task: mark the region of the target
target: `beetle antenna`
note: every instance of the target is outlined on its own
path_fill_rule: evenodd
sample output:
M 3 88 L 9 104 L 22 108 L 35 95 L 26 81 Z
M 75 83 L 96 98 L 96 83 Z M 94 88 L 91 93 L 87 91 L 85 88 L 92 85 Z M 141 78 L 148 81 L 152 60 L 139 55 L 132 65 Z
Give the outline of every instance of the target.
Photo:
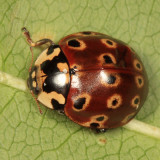
M 33 52 L 32 47 L 30 47 L 31 55 L 32 57 L 30 66 L 28 71 L 31 72 L 32 67 L 33 63 L 33 54 L 34 56 Z
M 41 109 L 37 99 L 34 94 L 32 90 L 31 89 L 31 94 L 35 100 L 40 113 L 40 114 L 44 114 L 43 113 Z

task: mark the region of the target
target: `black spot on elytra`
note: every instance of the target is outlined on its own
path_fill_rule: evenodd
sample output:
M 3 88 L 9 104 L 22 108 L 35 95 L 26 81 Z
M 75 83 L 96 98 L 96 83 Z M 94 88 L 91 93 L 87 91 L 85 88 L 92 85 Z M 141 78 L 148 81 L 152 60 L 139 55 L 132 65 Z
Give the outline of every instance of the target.
M 118 102 L 117 99 L 114 99 L 112 102 L 113 107 L 114 106 L 117 105 Z
M 103 121 L 104 120 L 104 116 L 101 116 L 95 119 L 98 121 Z
M 134 104 L 138 104 L 139 102 L 139 98 L 137 98 L 134 100 Z
M 112 75 L 110 75 L 109 77 L 108 75 L 107 83 L 110 84 L 114 84 L 116 80 L 116 77 Z
M 86 32 L 81 32 L 86 35 L 90 35 L 92 33 L 88 31 L 84 31 Z
M 51 45 L 51 47 L 50 45 L 46 54 L 49 55 L 52 53 L 53 53 L 54 49 L 60 47 L 57 45 Z
M 109 64 L 113 63 L 113 62 L 110 56 L 107 55 L 103 56 L 103 57 L 105 61 L 105 63 Z
M 110 40 L 106 40 L 106 43 L 110 44 L 108 45 L 113 45 L 113 44 Z
M 91 128 L 95 128 L 99 127 L 99 124 L 97 123 L 91 123 L 90 126 Z
M 55 110 L 60 110 L 64 109 L 64 105 L 63 104 L 59 104 L 57 100 L 53 99 L 52 98 L 51 102 Z
M 68 41 L 68 45 L 72 47 L 80 47 L 80 42 L 75 39 L 71 39 L 73 40 Z
M 82 109 L 83 109 L 83 105 L 85 104 L 86 100 L 86 98 L 81 98 L 77 99 L 74 103 L 74 107 L 79 110 Z
M 138 78 L 138 82 L 141 86 L 142 82 L 142 79 L 140 78 Z
M 140 63 L 137 63 L 136 66 L 138 69 L 141 69 L 141 67 Z

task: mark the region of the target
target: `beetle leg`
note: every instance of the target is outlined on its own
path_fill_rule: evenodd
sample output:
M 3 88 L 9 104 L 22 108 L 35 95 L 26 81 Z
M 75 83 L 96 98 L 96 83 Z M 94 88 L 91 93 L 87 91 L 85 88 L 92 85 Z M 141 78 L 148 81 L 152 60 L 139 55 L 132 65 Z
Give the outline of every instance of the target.
M 41 109 L 38 101 L 33 92 L 32 90 L 31 93 L 31 94 L 35 100 L 40 113 L 41 114 L 42 114 L 42 110 Z
M 51 45 L 54 45 L 53 41 L 49 39 L 42 39 L 38 41 L 34 42 L 32 40 L 30 36 L 30 34 L 28 30 L 24 27 L 22 29 L 23 33 L 26 38 L 27 41 L 31 47 L 41 46 L 42 45 L 48 43 Z
M 96 133 L 105 133 L 107 130 L 108 129 L 96 129 Z
M 58 109 L 58 113 L 61 115 L 65 115 L 65 113 L 63 109 L 59 110 Z

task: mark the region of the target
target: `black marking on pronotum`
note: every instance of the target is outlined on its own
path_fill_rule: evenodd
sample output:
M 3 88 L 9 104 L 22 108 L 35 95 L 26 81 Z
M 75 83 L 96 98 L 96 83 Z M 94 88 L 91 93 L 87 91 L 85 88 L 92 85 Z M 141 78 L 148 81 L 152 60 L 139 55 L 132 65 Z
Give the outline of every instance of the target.
M 107 83 L 110 84 L 114 84 L 116 80 L 116 77 L 112 75 L 109 75 L 107 79 Z
M 48 55 L 52 53 L 53 53 L 54 49 L 59 47 L 59 45 L 50 45 L 46 54 Z
M 113 62 L 110 56 L 106 55 L 103 56 L 103 57 L 105 61 L 105 63 L 109 64 L 113 63 Z
M 41 69 L 44 73 L 46 76 L 47 74 L 47 76 L 44 82 L 45 85 L 43 85 L 43 91 L 49 93 L 53 91 L 54 91 L 61 94 L 66 98 L 67 98 L 68 93 L 70 85 L 70 82 L 66 84 L 62 85 L 56 85 L 58 84 L 56 78 L 59 75 L 63 73 L 61 72 L 60 72 L 58 67 L 57 66 L 58 63 L 67 63 L 69 67 L 69 65 L 67 59 L 61 49 L 59 55 L 54 57 L 52 60 L 48 60 L 44 61 L 41 65 Z
M 53 74 L 54 73 L 59 72 L 59 70 L 57 66 L 58 63 L 67 63 L 68 65 L 68 63 L 67 59 L 61 49 L 60 52 L 58 56 L 53 57 L 53 59 L 52 60 L 48 60 L 44 61 L 41 65 L 41 70 L 43 70 L 43 72 L 47 75 Z
M 81 98 L 77 99 L 74 103 L 74 107 L 79 110 L 82 109 L 83 109 L 83 105 L 85 104 L 86 100 L 86 98 Z
M 72 47 L 80 47 L 80 42 L 75 39 L 70 40 L 68 41 L 68 45 Z
M 61 94 L 66 98 L 68 94 L 70 84 L 69 83 L 65 84 L 59 85 L 58 84 L 56 77 L 57 76 L 61 74 L 62 73 L 58 74 L 55 73 L 48 75 L 47 79 L 46 77 L 44 84 L 46 85 L 43 85 L 43 91 L 47 93 L 49 93 L 53 91 L 57 92 L 57 93 Z
M 53 99 L 52 98 L 51 102 L 55 110 L 60 110 L 64 109 L 64 106 L 66 105 L 60 104 L 59 104 L 57 100 Z

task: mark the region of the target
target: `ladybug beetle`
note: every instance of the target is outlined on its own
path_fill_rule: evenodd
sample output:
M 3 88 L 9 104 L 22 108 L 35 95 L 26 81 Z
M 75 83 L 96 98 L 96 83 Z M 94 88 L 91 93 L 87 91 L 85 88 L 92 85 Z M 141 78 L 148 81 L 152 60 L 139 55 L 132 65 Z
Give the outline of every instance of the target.
M 143 105 L 148 93 L 148 82 L 145 69 L 139 57 L 138 57 L 133 49 L 123 42 L 101 33 L 87 31 L 75 33 L 67 36 L 61 39 L 58 45 L 54 44 L 50 39 L 43 39 L 37 42 L 33 42 L 27 29 L 23 27 L 24 34 L 31 47 L 39 46 L 49 42 L 50 46 L 41 53 L 35 62 L 34 66 L 29 73 L 28 84 L 29 89 L 37 96 L 37 100 L 49 108 L 61 111 L 64 111 L 65 115 L 69 117 L 73 121 L 79 125 L 101 131 L 105 131 L 107 129 L 119 127 L 127 123 L 132 119 L 133 119 Z

